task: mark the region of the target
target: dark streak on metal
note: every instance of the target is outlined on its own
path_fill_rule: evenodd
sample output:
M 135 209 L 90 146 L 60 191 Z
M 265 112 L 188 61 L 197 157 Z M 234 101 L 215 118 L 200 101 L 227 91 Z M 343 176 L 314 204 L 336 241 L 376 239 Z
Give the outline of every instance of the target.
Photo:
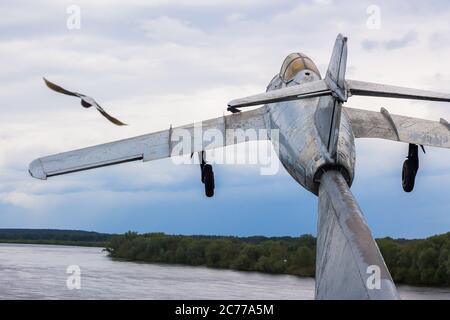
M 172 153 L 172 134 L 173 130 L 172 125 L 171 123 L 169 130 L 168 138 L 169 154 L 170 157 Z
M 397 137 L 397 140 L 400 141 L 400 138 L 398 130 L 396 125 L 392 117 L 388 111 L 388 110 L 383 107 L 380 110 L 381 114 L 386 118 L 392 127 L 392 128 L 395 133 Z
M 446 128 L 450 130 L 450 124 L 446 119 L 442 118 L 440 118 L 440 123 L 444 125 L 445 127 L 446 125 Z
M 361 210 L 349 188 L 346 181 L 338 171 L 327 171 L 322 177 L 322 183 L 328 194 L 339 224 L 343 230 L 348 242 L 352 243 L 350 247 L 359 249 L 352 255 L 360 254 L 367 265 L 379 265 L 382 279 L 392 280 L 377 246 L 373 239 L 370 231 L 363 219 Z M 344 232 L 346 226 L 350 232 Z M 350 239 L 349 234 L 353 236 Z M 345 225 L 342 224 L 344 221 Z

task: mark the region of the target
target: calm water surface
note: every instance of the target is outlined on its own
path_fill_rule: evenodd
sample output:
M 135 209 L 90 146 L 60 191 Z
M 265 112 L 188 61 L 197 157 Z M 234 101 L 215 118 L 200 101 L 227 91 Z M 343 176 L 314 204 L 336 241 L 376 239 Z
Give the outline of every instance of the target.
M 269 275 L 258 273 L 210 269 L 201 267 L 192 267 L 137 263 L 112 260 L 98 248 L 40 245 L 0 244 L 0 299 L 314 299 L 314 279 L 282 275 Z M 398 286 L 402 299 L 450 299 L 450 289 L 430 288 L 422 288 L 407 286 Z M 81 289 L 68 290 L 66 282 L 70 274 L 66 274 L 67 266 L 76 265 L 81 268 Z

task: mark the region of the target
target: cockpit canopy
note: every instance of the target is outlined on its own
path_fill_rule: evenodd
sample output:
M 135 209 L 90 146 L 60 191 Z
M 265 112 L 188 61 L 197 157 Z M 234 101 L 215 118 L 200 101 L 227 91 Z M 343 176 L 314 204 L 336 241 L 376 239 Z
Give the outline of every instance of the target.
M 313 61 L 305 55 L 300 53 L 290 53 L 285 59 L 282 65 L 280 72 L 280 77 L 282 81 L 286 83 L 290 81 L 301 71 L 307 69 L 312 71 L 320 77 L 320 73 Z

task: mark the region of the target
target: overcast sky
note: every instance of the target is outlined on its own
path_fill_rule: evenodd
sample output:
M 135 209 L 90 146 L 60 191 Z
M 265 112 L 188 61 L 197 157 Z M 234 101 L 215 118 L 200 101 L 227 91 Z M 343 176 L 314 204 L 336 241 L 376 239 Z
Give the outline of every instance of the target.
M 418 1 L 336 1 L 330 0 L 302 1 L 242 0 L 238 1 L 212 0 L 166 1 L 162 0 L 98 1 L 22 1 L 3 0 L 0 4 L 2 15 L 0 22 L 0 227 L 17 228 L 59 228 L 92 230 L 104 232 L 149 231 L 186 234 L 260 235 L 296 235 L 316 232 L 317 198 L 303 189 L 282 169 L 274 176 L 261 176 L 256 165 L 216 165 L 216 196 L 210 200 L 204 197 L 198 166 L 191 165 L 176 166 L 169 160 L 132 163 L 53 178 L 47 181 L 33 180 L 27 173 L 28 163 L 37 157 L 159 130 L 223 115 L 228 100 L 264 91 L 267 84 L 278 71 L 285 56 L 292 52 L 300 51 L 310 56 L 324 75 L 336 35 L 341 32 L 349 38 L 347 78 L 450 92 L 450 31 L 450 3 L 444 0 Z M 357 141 L 356 177 L 352 188 L 375 236 L 416 238 L 450 231 L 450 150 L 428 148 L 426 155 L 420 155 L 421 165 L 413 194 L 404 193 L 401 186 L 401 167 L 407 152 L 407 144 L 363 139 Z M 354 97 L 346 106 L 372 110 L 386 108 L 392 113 L 438 120 L 441 116 L 450 120 L 450 105 L 435 103 Z M 114 127 L 92 109 L 82 109 L 76 99 L 49 91 L 43 84 L 42 76 L 66 87 L 95 97 L 107 111 L 130 125 L 126 127 Z M 80 29 L 67 27 L 69 5 L 76 5 L 81 11 Z

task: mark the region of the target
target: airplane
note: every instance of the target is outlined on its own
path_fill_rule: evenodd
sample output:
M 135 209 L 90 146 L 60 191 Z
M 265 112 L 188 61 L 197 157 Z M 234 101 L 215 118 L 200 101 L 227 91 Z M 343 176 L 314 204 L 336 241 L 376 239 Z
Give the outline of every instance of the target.
M 406 192 L 412 191 L 419 166 L 418 146 L 450 148 L 450 124 L 442 117 L 439 122 L 392 114 L 384 108 L 377 112 L 345 107 L 342 105 L 352 96 L 367 96 L 450 102 L 450 94 L 346 79 L 347 49 L 347 38 L 339 34 L 336 39 L 327 71 L 323 78 L 311 58 L 301 53 L 290 53 L 283 62 L 279 73 L 275 75 L 268 85 L 266 92 L 230 101 L 227 109 L 231 114 L 201 122 L 203 128 L 217 130 L 225 135 L 227 130 L 238 129 L 267 129 L 267 135 L 255 139 L 272 140 L 272 132 L 278 131 L 278 139 L 272 141 L 282 164 L 290 175 L 307 190 L 318 196 L 318 216 L 316 280 L 316 299 L 344 298 L 357 299 L 399 299 L 395 285 L 366 223 L 361 210 L 349 189 L 353 182 L 355 170 L 355 138 L 377 138 L 401 142 L 409 144 L 409 152 L 402 169 L 402 185 Z M 172 135 L 180 128 L 194 135 L 195 123 L 140 136 L 39 158 L 30 163 L 29 172 L 34 178 L 43 179 L 59 175 L 137 160 L 148 161 L 184 154 L 199 153 L 202 179 L 207 196 L 214 195 L 214 176 L 211 164 L 207 163 L 204 151 L 250 140 L 228 139 L 211 142 L 194 143 L 174 155 Z M 372 290 L 367 281 L 378 273 L 383 289 Z M 245 112 L 242 108 L 262 106 Z M 367 270 L 375 270 L 372 274 Z

